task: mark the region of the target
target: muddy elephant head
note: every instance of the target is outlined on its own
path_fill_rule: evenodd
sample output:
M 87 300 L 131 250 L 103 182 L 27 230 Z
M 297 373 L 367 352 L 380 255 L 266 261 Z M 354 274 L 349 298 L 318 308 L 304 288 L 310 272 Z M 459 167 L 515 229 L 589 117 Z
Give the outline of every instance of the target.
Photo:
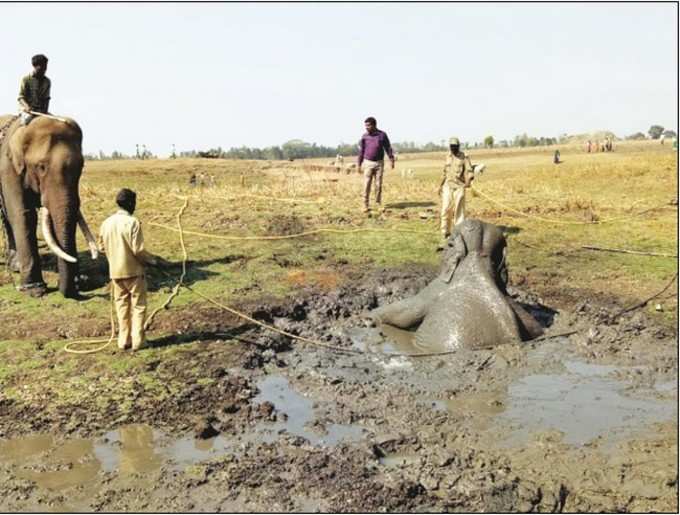
M 506 241 L 500 228 L 480 221 L 469 219 L 456 226 L 448 241 L 442 256 L 442 263 L 438 276 L 415 296 L 374 310 L 373 318 L 381 322 L 408 329 L 417 327 L 415 339 L 417 345 L 429 351 L 452 350 L 463 347 L 475 349 L 492 347 L 504 343 L 532 338 L 541 334 L 542 329 L 538 322 L 507 294 Z
M 39 220 L 44 238 L 50 250 L 58 257 L 59 289 L 68 298 L 76 295 L 75 279 L 77 274 L 76 228 L 78 224 L 84 232 L 92 253 L 96 258 L 96 243 L 80 211 L 79 182 L 83 168 L 82 141 L 82 131 L 73 120 L 61 121 L 39 116 L 25 126 L 16 125 L 8 136 L 0 157 L 0 182 L 5 214 L 8 219 L 11 233 L 10 244 L 14 244 L 23 285 L 42 285 L 42 276 L 35 235 L 36 225 Z

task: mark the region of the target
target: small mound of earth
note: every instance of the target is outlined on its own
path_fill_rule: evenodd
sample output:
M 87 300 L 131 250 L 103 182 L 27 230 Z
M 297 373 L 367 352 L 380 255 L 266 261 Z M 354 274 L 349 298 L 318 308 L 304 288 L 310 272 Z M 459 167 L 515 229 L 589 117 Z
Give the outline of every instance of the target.
M 297 234 L 305 231 L 305 227 L 300 219 L 294 215 L 276 215 L 271 218 L 268 224 L 266 231 L 266 235 L 277 236 Z

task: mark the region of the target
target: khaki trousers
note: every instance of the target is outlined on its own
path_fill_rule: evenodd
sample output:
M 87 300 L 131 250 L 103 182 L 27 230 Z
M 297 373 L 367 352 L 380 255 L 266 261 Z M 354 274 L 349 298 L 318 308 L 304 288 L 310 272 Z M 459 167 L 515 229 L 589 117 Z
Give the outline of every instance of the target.
M 369 202 L 371 185 L 375 177 L 375 200 L 377 204 L 381 204 L 382 185 L 384 169 L 384 161 L 376 161 L 364 160 L 362 164 L 362 169 L 364 176 L 364 207 L 369 208 Z
M 442 238 L 446 239 L 451 234 L 452 224 L 457 225 L 465 220 L 465 187 L 461 185 L 451 184 L 447 181 L 442 188 L 441 230 Z
M 144 275 L 135 277 L 120 279 L 112 279 L 113 297 L 116 310 L 119 328 L 118 337 L 118 348 L 123 349 L 129 347 L 136 349 L 140 348 L 145 342 L 144 326 L 146 314 L 147 296 L 147 287 Z

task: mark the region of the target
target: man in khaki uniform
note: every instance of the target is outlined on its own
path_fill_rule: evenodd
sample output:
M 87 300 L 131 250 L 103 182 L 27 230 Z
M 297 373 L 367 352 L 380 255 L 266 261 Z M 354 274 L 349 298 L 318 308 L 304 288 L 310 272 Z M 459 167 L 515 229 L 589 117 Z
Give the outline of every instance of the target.
M 443 172 L 442 180 L 438 192 L 442 199 L 441 219 L 442 249 L 451 232 L 452 224 L 457 225 L 465 220 L 465 189 L 469 187 L 474 177 L 474 170 L 469 158 L 460 150 L 460 143 L 458 138 L 452 137 L 449 141 L 450 152 L 447 156 Z
M 119 325 L 118 348 L 138 350 L 145 344 L 144 326 L 146 314 L 147 290 L 145 275 L 145 265 L 159 265 L 162 260 L 144 250 L 144 242 L 141 225 L 138 219 L 132 216 L 136 206 L 136 193 L 126 188 L 117 193 L 116 202 L 120 209 L 104 221 L 100 229 L 99 240 L 100 249 L 106 254 L 109 265 L 112 293 Z

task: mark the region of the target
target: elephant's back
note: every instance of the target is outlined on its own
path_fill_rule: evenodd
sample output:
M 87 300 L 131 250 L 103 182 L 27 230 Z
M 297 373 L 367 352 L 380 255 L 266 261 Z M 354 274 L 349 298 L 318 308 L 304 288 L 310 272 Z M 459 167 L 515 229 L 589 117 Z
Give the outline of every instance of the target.
M 482 274 L 473 274 L 461 279 L 444 292 L 440 296 L 431 308 L 416 333 L 416 342 L 419 347 L 435 351 L 447 351 L 461 348 L 474 349 L 488 348 L 513 341 L 520 341 L 519 328 L 514 314 L 505 297 L 498 289 L 492 279 Z

